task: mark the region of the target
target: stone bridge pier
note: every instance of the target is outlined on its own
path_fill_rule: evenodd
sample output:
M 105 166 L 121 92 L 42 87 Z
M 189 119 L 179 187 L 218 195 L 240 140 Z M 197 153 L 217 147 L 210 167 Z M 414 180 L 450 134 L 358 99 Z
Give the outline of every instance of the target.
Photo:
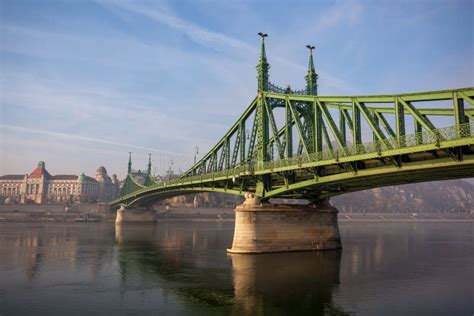
M 156 221 L 156 214 L 154 210 L 150 209 L 138 209 L 126 208 L 125 206 L 121 205 L 119 209 L 117 210 L 115 224 L 118 225 L 125 223 L 152 223 Z
M 339 249 L 342 249 L 338 225 L 337 215 L 338 211 L 327 202 L 316 205 L 301 205 L 271 204 L 261 203 L 253 193 L 247 193 L 245 202 L 235 208 L 235 227 L 232 247 L 226 250 L 230 253 L 257 253 L 280 252 Z

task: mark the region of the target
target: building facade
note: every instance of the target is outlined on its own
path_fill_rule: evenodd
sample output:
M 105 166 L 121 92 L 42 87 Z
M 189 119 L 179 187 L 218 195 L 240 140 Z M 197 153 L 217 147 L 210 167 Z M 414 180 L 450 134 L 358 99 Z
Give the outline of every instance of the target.
M 46 170 L 44 161 L 40 161 L 37 166 L 30 174 L 20 175 L 8 175 L 0 176 L 0 194 L 4 203 L 31 203 L 35 204 L 56 203 L 74 203 L 97 202 L 107 202 L 118 196 L 120 188 L 118 179 L 116 175 L 109 177 L 106 170 L 103 166 L 99 167 L 96 172 L 95 178 L 87 176 L 83 173 L 79 176 L 75 175 L 52 175 Z

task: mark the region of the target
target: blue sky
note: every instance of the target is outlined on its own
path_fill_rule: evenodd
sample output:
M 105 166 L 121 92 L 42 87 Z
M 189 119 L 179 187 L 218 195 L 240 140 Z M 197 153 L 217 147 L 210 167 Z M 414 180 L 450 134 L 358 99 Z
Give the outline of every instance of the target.
M 176 172 L 192 159 L 195 145 L 203 154 L 223 135 L 256 94 L 256 64 L 258 59 L 259 31 L 268 32 L 267 56 L 271 65 L 270 80 L 282 86 L 288 84 L 295 88 L 303 88 L 307 61 L 306 43 L 316 45 L 315 63 L 319 76 L 319 93 L 323 95 L 395 93 L 474 86 L 474 1 L 166 1 L 70 0 L 66 1 L 0 0 L 0 107 L 0 174 L 29 172 L 39 160 L 45 160 L 51 173 L 93 174 L 98 165 L 105 165 L 110 173 L 125 174 L 129 150 L 133 152 L 135 167 L 145 166 L 149 151 L 162 171 L 172 158 Z

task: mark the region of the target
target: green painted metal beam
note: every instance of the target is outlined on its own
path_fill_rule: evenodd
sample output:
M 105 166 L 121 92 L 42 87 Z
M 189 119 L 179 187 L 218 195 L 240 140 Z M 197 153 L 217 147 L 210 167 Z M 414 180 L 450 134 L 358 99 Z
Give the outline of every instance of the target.
M 339 130 L 342 138 L 342 142 L 345 144 L 347 143 L 346 140 L 346 117 L 343 112 L 345 111 L 341 109 L 339 111 Z
M 293 120 L 296 122 L 295 125 L 296 126 L 300 141 L 301 141 L 306 155 L 309 155 L 310 153 L 308 149 L 308 145 L 306 141 L 304 136 L 303 127 L 300 120 L 299 121 L 299 116 L 296 111 L 296 110 L 288 98 L 286 101 L 291 112 L 293 117 Z
M 414 119 L 420 123 L 420 125 L 428 131 L 433 133 L 436 128 L 429 120 L 426 116 L 422 115 L 411 103 L 404 100 L 403 98 L 399 97 L 398 99 L 400 103 L 404 106 L 404 108 L 410 112 Z
M 314 133 L 315 131 L 314 139 L 315 137 L 315 152 L 317 153 L 322 152 L 323 148 L 323 122 L 321 110 L 316 100 L 313 103 L 314 120 L 315 124 Z
M 334 148 L 328 132 L 324 122 L 322 119 L 320 123 L 321 125 L 321 129 L 324 140 L 328 149 L 332 152 Z
M 474 122 L 469 123 L 474 117 L 474 109 L 465 107 L 466 103 L 474 106 L 474 88 L 459 89 L 390 95 L 356 96 L 341 96 L 329 97 L 303 94 L 297 91 L 293 93 L 269 93 L 268 70 L 262 37 L 262 50 L 260 62 L 258 95 L 237 121 L 218 143 L 180 178 L 159 184 L 146 180 L 144 185 L 137 184 L 131 175 L 127 175 L 120 198 L 113 203 L 129 203 L 133 201 L 150 201 L 154 198 L 205 190 L 242 194 L 246 190 L 251 190 L 264 199 L 274 196 L 304 196 L 303 192 L 292 192 L 307 188 L 317 188 L 322 196 L 332 196 L 340 192 L 323 193 L 325 183 L 335 183 L 348 186 L 348 190 L 379 185 L 404 178 L 403 172 L 417 174 L 416 179 L 426 177 L 434 165 L 439 165 L 446 159 L 450 160 L 449 170 L 444 177 L 456 177 L 467 174 L 460 171 L 474 170 Z M 450 116 L 454 118 L 455 125 L 447 128 L 437 128 L 427 116 Z M 450 108 L 418 108 L 417 102 L 439 101 L 448 99 L 454 105 Z M 273 112 L 276 107 L 285 107 L 285 126 L 278 130 Z M 362 127 L 363 119 L 373 132 L 374 142 L 362 143 Z M 303 154 L 294 156 L 292 128 L 297 130 Z M 415 133 L 406 136 L 405 125 L 406 114 L 414 117 Z M 246 122 L 254 115 L 248 148 L 246 142 Z M 390 160 L 403 156 L 410 157 L 400 166 L 391 166 Z M 353 135 L 353 145 L 348 146 L 345 137 L 347 123 Z M 357 163 L 366 166 L 355 173 L 346 165 Z M 452 159 L 450 154 L 454 151 L 463 153 L 463 161 Z M 358 183 L 357 176 L 372 172 L 374 176 Z M 339 110 L 339 126 L 331 114 L 330 108 Z M 394 115 L 395 129 L 390 125 L 384 115 Z M 325 122 L 339 147 L 334 149 Z M 270 157 L 270 149 L 276 145 L 279 154 Z M 291 182 L 284 174 L 294 174 Z M 389 176 L 387 170 L 399 170 Z M 379 107 L 379 103 L 387 103 L 388 107 Z M 322 148 L 323 138 L 327 145 L 327 149 Z M 389 134 L 387 138 L 380 126 Z M 413 171 L 408 167 L 417 165 Z M 391 144 L 382 148 L 380 144 Z M 236 162 L 240 151 L 240 160 Z M 331 182 L 331 177 L 338 179 Z M 314 170 L 318 170 L 316 177 Z
M 246 138 L 245 121 L 241 121 L 240 123 L 239 130 L 239 138 L 240 142 L 239 147 L 240 145 L 240 164 L 242 164 L 245 162 L 246 156 Z
M 464 98 L 461 97 L 463 96 L 459 96 L 458 92 L 453 92 L 453 100 L 454 114 L 455 122 L 457 129 L 457 135 L 462 138 L 463 134 L 463 133 L 460 127 L 461 125 L 469 122 L 469 118 L 465 115 L 464 106 Z M 471 98 L 467 98 L 468 100 Z
M 305 95 L 283 94 L 267 92 L 265 96 L 278 99 L 285 99 L 287 96 L 292 98 L 290 100 L 312 102 L 316 97 L 320 102 L 337 103 L 351 103 L 353 98 L 357 98 L 359 102 L 368 103 L 393 103 L 393 99 L 397 96 L 402 98 L 407 102 L 430 101 L 451 100 L 453 91 L 461 92 L 467 97 L 474 98 L 474 87 L 468 87 L 468 88 L 434 91 L 402 94 L 382 95 L 371 95 L 365 96 L 361 95 L 353 96 L 313 96 Z
M 351 100 L 352 104 L 352 120 L 353 126 L 352 130 L 353 138 L 353 144 L 358 145 L 362 143 L 362 137 L 361 130 L 362 132 L 361 123 L 361 119 L 360 110 L 356 103 L 356 98 L 352 98 Z
M 277 144 L 278 154 L 279 159 L 283 159 L 284 156 L 283 149 L 280 139 L 278 135 L 278 131 L 273 113 L 271 109 L 266 100 L 264 100 L 264 104 L 268 120 L 269 120 L 273 135 L 272 141 L 273 141 Z
M 406 132 L 405 127 L 405 119 L 404 108 L 400 101 L 398 96 L 394 96 L 395 119 L 395 122 L 396 134 L 398 142 L 398 146 L 401 147 L 405 146 L 405 136 Z
M 285 125 L 284 129 L 285 137 L 285 143 L 286 157 L 290 159 L 293 155 L 293 122 L 292 113 L 288 103 L 287 103 L 285 99 Z
M 336 126 L 336 125 L 331 115 L 328 110 L 324 105 L 325 104 L 318 101 L 317 100 L 317 104 L 320 109 L 325 120 L 328 124 L 331 131 L 339 147 L 343 148 L 346 147 L 345 139 L 346 138 L 341 135 L 341 133 Z
M 390 125 L 385 118 L 383 114 L 376 111 L 374 111 L 375 116 L 377 117 L 379 122 L 381 122 L 387 132 L 389 136 L 393 138 L 397 137 L 397 134 L 395 133 Z

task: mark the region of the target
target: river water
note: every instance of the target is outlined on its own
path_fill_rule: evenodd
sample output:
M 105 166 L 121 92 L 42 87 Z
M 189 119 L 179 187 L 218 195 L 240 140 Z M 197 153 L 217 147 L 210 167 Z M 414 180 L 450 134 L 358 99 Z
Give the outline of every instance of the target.
M 474 315 L 474 223 L 465 222 L 339 223 L 344 250 L 339 251 L 287 253 L 258 255 L 227 255 L 225 249 L 231 245 L 234 223 L 222 222 L 169 222 L 152 225 L 134 225 L 118 228 L 112 224 L 84 223 L 79 224 L 7 223 L 0 224 L 0 315 L 179 315 L 430 315 Z

